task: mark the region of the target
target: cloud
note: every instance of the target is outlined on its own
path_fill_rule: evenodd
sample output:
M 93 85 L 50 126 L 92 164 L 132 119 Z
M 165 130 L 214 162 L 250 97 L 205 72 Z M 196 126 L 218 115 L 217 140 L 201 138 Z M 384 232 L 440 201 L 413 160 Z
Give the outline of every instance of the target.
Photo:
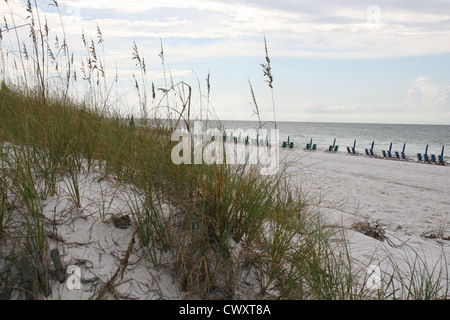
M 450 3 L 436 0 L 427 1 L 427 6 L 419 1 L 410 1 L 382 2 L 378 5 L 380 26 L 376 28 L 367 27 L 373 15 L 368 2 L 364 3 L 347 0 L 342 1 L 322 0 L 311 2 L 287 0 L 275 1 L 237 0 L 233 1 L 217 0 L 136 0 L 131 3 L 119 0 L 59 0 L 60 10 L 64 21 L 70 21 L 66 24 L 67 32 L 79 35 L 82 26 L 88 34 L 94 33 L 97 24 L 103 29 L 105 36 L 117 38 L 137 38 L 152 39 L 156 38 L 189 40 L 197 45 L 196 41 L 202 39 L 202 45 L 208 46 L 216 40 L 229 41 L 242 41 L 260 43 L 263 29 L 272 43 L 272 55 L 307 57 L 346 58 L 365 58 L 420 55 L 446 53 L 450 52 Z M 49 18 L 55 21 L 59 19 L 54 8 L 42 5 L 41 9 L 54 16 Z M 23 1 L 11 0 L 15 7 L 24 7 Z
M 410 110 L 434 112 L 439 111 L 450 112 L 450 86 L 446 87 L 440 87 L 431 82 L 427 77 L 421 76 L 414 79 L 412 87 L 406 91 L 406 98 L 403 104 L 403 106 Z
M 240 41 L 260 43 L 264 29 L 272 45 L 272 55 L 305 57 L 346 58 L 367 58 L 450 53 L 450 3 L 434 0 L 425 6 L 419 1 L 398 1 L 394 4 L 386 2 L 379 5 L 380 24 L 379 28 L 371 28 L 367 26 L 372 13 L 368 11 L 369 3 L 357 3 L 349 0 L 337 2 L 329 0 L 323 0 L 312 2 L 287 0 L 277 1 L 263 1 L 245 0 L 237 1 L 186 0 L 182 1 L 158 0 L 149 1 L 137 0 L 131 5 L 127 2 L 116 0 L 101 0 L 97 1 L 85 0 L 61 0 L 66 12 L 81 12 L 86 29 L 99 25 L 112 37 L 134 37 L 190 40 L 197 51 L 199 43 L 195 41 L 202 39 L 201 45 L 207 46 L 218 41 Z M 226 51 L 220 56 L 228 56 Z M 221 55 L 218 49 L 215 54 Z

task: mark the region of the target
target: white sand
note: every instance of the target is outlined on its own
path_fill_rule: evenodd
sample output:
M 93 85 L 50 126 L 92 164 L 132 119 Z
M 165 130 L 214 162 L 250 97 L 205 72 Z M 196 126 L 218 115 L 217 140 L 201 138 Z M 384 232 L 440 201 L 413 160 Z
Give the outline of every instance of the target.
M 346 238 L 351 257 L 360 262 L 359 267 L 378 265 L 384 274 L 390 275 L 397 266 L 406 272 L 410 270 L 417 254 L 430 271 L 438 263 L 447 263 L 441 258 L 450 259 L 450 241 L 441 239 L 430 239 L 423 236 L 426 232 L 444 229 L 446 238 L 450 235 L 450 167 L 346 155 L 343 151 L 336 154 L 319 151 L 310 152 L 297 149 L 281 149 L 280 156 L 290 165 L 287 170 L 291 175 L 291 185 L 300 188 L 311 201 L 313 208 L 319 210 L 326 223 L 341 225 L 349 228 L 355 222 L 369 221 L 380 225 L 391 242 L 382 242 L 352 230 L 347 230 Z M 48 230 L 56 230 L 56 236 L 49 240 L 49 249 L 58 248 L 61 252 L 64 268 L 74 264 L 81 269 L 81 290 L 68 290 L 66 283 L 53 285 L 51 299 L 87 299 L 94 296 L 115 272 L 127 249 L 134 228 L 118 229 L 110 221 L 102 219 L 102 215 L 130 213 L 130 190 L 119 189 L 110 181 L 101 179 L 101 171 L 79 176 L 82 199 L 81 209 L 75 209 L 70 198 L 66 181 L 60 181 L 58 189 L 58 196 L 47 200 L 44 207 Z M 114 290 L 115 294 L 109 294 L 108 298 L 154 299 L 183 299 L 185 295 L 165 267 L 171 262 L 162 260 L 159 268 L 153 267 L 144 256 L 144 252 L 136 243 L 127 271 Z
M 450 166 L 443 166 L 420 163 L 413 161 L 400 161 L 349 155 L 344 152 L 332 153 L 321 151 L 308 151 L 297 149 L 283 149 L 280 154 L 290 165 L 287 171 L 292 175 L 291 179 L 292 185 L 301 188 L 314 202 L 327 223 L 340 225 L 349 228 L 356 222 L 369 222 L 373 225 L 378 224 L 392 243 L 379 241 L 352 230 L 347 231 L 347 238 L 351 256 L 361 262 L 361 266 L 379 265 L 383 271 L 391 274 L 394 267 L 404 268 L 404 272 L 409 272 L 416 261 L 432 274 L 435 266 L 447 267 L 450 262 L 450 241 L 442 239 L 450 236 Z M 436 234 L 438 230 L 444 230 L 444 237 L 432 239 L 423 236 L 432 233 Z
M 81 289 L 69 290 L 67 283 L 54 285 L 50 299 L 85 299 L 94 298 L 116 271 L 121 259 L 125 256 L 134 228 L 130 227 L 124 229 L 116 228 L 111 220 L 111 214 L 117 215 L 130 214 L 130 208 L 137 205 L 132 197 L 133 191 L 118 187 L 113 182 L 106 179 L 99 172 L 93 173 L 79 175 L 82 200 L 80 209 L 75 208 L 69 194 L 66 180 L 60 183 L 59 197 L 48 200 L 44 208 L 49 224 L 56 224 L 57 240 L 52 239 L 49 245 L 51 250 L 57 246 L 62 257 L 63 266 L 67 268 L 71 265 L 79 267 L 81 272 Z M 143 249 L 139 245 L 138 238 L 129 260 L 129 265 L 123 277 L 116 283 L 112 294 L 108 294 L 105 298 L 120 299 L 179 299 L 183 296 L 178 290 L 178 286 L 163 267 L 165 261 L 161 261 L 161 268 L 155 268 L 148 260 Z

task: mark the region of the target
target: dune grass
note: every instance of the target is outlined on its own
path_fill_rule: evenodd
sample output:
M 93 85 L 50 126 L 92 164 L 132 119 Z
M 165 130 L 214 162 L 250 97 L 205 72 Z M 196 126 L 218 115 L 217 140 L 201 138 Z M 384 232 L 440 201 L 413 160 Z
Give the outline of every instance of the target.
M 359 271 L 352 269 L 348 251 L 340 250 L 328 240 L 341 229 L 322 226 L 319 218 L 308 209 L 308 199 L 290 187 L 282 169 L 277 175 L 261 176 L 253 165 L 199 164 L 173 164 L 169 153 L 175 144 L 171 139 L 172 132 L 181 124 L 189 129 L 193 120 L 192 87 L 184 82 L 176 83 L 166 78 L 164 88 L 157 90 L 152 82 L 152 96 L 147 96 L 145 63 L 135 42 L 132 47 L 131 59 L 139 69 L 140 80 L 133 74 L 141 115 L 124 115 L 108 108 L 111 92 L 96 45 L 103 42 L 100 28 L 97 33 L 98 42 L 89 41 L 83 33 L 82 38 L 86 50 L 81 71 L 87 88 L 85 97 L 81 102 L 71 95 L 72 82 L 77 81 L 73 59 L 63 33 L 59 52 L 66 53 L 58 56 L 49 49 L 50 37 L 46 26 L 37 21 L 36 9 L 28 1 L 30 17 L 36 21 L 31 26 L 31 46 L 27 51 L 28 61 L 24 56 L 13 57 L 1 66 L 16 77 L 9 84 L 3 80 L 0 93 L 0 242 L 14 238 L 15 250 L 6 257 L 11 262 L 21 255 L 31 257 L 37 252 L 43 261 L 49 256 L 47 223 L 43 213 L 43 203 L 61 192 L 57 186 L 63 180 L 74 208 L 81 211 L 86 206 L 79 179 L 79 174 L 99 170 L 124 190 L 134 231 L 128 249 L 116 272 L 102 289 L 91 297 L 102 300 L 120 276 L 126 272 L 129 257 L 134 248 L 135 237 L 152 266 L 168 268 L 187 297 L 214 298 L 348 299 L 389 298 L 388 292 L 375 293 L 366 290 Z M 102 188 L 99 203 L 89 204 L 98 207 L 103 223 L 113 217 L 107 198 L 108 190 Z M 273 96 L 272 77 L 265 38 L 267 66 L 263 64 Z M 429 282 L 423 289 L 432 294 L 412 297 L 436 298 L 438 290 Z M 3 36 L 19 37 L 17 30 L 11 24 Z M 21 40 L 16 40 L 20 52 L 25 52 Z M 45 288 L 38 286 L 39 297 L 44 297 Z M 0 288 L 8 276 L 7 272 L 1 275 Z M 164 51 L 161 44 L 161 58 L 165 73 Z M 165 114 L 167 118 L 152 118 L 148 115 Z M 211 87 L 208 74 L 208 94 Z

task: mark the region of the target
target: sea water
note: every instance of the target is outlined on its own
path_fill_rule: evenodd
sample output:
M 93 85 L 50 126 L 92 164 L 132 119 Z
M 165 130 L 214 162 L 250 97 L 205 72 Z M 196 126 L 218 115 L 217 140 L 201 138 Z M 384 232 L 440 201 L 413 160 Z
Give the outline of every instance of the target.
M 450 125 L 423 125 L 401 124 L 380 124 L 346 123 L 302 122 L 277 122 L 277 130 L 279 128 L 280 142 L 289 140 L 294 143 L 294 148 L 305 148 L 307 144 L 311 142 L 317 145 L 317 150 L 325 151 L 332 145 L 335 139 L 340 152 L 347 152 L 346 147 L 351 147 L 355 146 L 356 151 L 365 155 L 365 149 L 371 149 L 374 144 L 373 150 L 375 154 L 382 155 L 383 150 L 388 151 L 392 143 L 392 154 L 394 155 L 395 151 L 402 152 L 404 145 L 406 157 L 417 159 L 417 153 L 425 153 L 426 150 L 428 154 L 440 155 L 444 145 L 444 159 L 450 160 Z M 221 125 L 226 129 L 257 129 L 260 124 L 256 121 L 221 121 Z M 263 126 L 264 129 L 273 129 L 275 124 L 266 122 Z

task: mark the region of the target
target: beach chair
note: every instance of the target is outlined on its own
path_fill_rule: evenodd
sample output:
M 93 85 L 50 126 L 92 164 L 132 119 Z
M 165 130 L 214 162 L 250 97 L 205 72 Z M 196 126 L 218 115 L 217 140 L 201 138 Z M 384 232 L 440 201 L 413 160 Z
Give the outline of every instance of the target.
M 335 137 L 333 145 L 330 145 L 329 148 L 329 150 L 327 151 L 332 152 L 336 152 L 338 148 L 338 146 L 336 146 L 336 139 Z
M 316 150 L 314 149 L 313 149 L 315 145 L 313 145 L 312 141 L 312 137 L 310 141 L 306 146 L 306 150 L 313 150 L 311 149 Z
M 286 141 L 284 142 L 283 142 L 282 146 L 283 148 L 287 148 L 288 147 L 292 149 L 294 145 L 293 142 L 290 141 L 290 137 L 288 135 L 288 139 L 286 143 Z M 268 136 L 267 139 L 268 141 Z
M 317 148 L 317 145 L 315 144 L 313 144 L 312 149 L 314 152 Z
M 356 149 L 356 142 L 357 142 L 355 139 L 354 144 L 352 148 L 352 154 L 355 155 L 357 154 Z
M 382 150 L 383 156 L 385 158 L 387 158 L 387 154 L 385 150 Z
M 370 149 L 366 148 L 368 149 L 365 149 L 366 156 L 373 157 L 375 157 L 374 150 L 373 152 L 374 143 L 373 141 L 371 148 Z
M 283 142 L 283 148 L 288 148 L 292 149 L 294 147 L 294 143 L 292 142 Z
M 431 163 L 436 164 L 437 164 L 436 156 L 433 154 L 431 156 Z
M 427 151 L 428 152 L 429 145 L 427 145 L 426 148 L 425 152 L 423 156 L 423 161 L 428 163 L 430 161 L 428 155 Z
M 373 151 L 374 145 L 375 142 L 373 141 L 370 150 L 369 148 L 365 149 L 366 156 L 372 157 L 376 156 L 375 155 Z
M 390 143 L 390 147 L 388 151 L 384 152 L 386 151 L 383 151 L 383 155 L 385 158 L 392 159 L 392 143 Z
M 417 157 L 419 162 L 423 162 L 423 158 L 421 153 L 417 153 Z
M 445 165 L 444 156 L 444 147 L 443 145 L 442 150 L 440 155 L 438 155 L 438 164 L 443 165 Z
M 349 146 L 348 148 L 347 146 L 347 150 L 348 154 L 351 154 L 352 153 Z
M 396 156 L 397 159 L 402 160 L 407 160 L 405 153 L 405 151 L 406 143 L 404 143 L 403 147 L 402 152 L 397 152 L 397 151 L 395 152 Z
M 339 146 L 335 146 L 334 151 L 337 152 L 338 152 Z

